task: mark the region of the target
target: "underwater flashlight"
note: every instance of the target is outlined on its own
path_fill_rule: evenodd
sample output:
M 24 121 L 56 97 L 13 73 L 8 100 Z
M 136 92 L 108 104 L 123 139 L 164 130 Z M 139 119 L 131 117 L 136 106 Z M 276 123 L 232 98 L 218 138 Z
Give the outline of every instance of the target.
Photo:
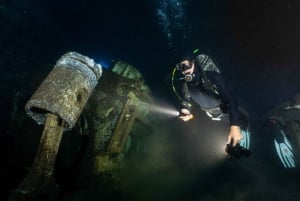
M 163 115 L 173 117 L 179 116 L 180 115 L 179 111 L 178 111 L 175 109 L 169 106 L 164 105 L 158 106 L 160 105 L 148 105 L 148 108 L 153 112 Z
M 232 139 L 229 145 L 228 143 L 225 150 L 231 157 L 240 158 L 243 156 L 245 157 L 249 157 L 251 154 L 250 150 L 247 149 L 241 146 L 240 145 L 239 143 L 234 146 L 233 145 L 233 141 Z

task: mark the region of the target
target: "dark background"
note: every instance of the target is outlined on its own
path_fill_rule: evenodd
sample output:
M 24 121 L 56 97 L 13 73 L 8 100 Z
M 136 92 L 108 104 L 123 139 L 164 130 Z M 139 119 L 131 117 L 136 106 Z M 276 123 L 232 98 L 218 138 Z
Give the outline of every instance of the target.
M 8 126 L 18 119 L 15 114 L 24 108 L 25 103 L 36 88 L 53 67 L 59 57 L 69 51 L 77 51 L 92 58 L 108 67 L 112 61 L 123 60 L 138 68 L 143 74 L 155 97 L 171 102 L 176 101 L 176 97 L 172 92 L 169 76 L 178 59 L 180 52 L 197 48 L 202 52 L 212 55 L 218 63 L 224 76 L 232 85 L 241 105 L 259 117 L 284 101 L 289 100 L 299 92 L 300 84 L 299 78 L 300 48 L 300 2 L 296 0 L 201 0 L 171 1 L 149 0 L 67 0 L 63 1 L 3 0 L 0 4 L 0 49 L 1 131 L 1 159 L 6 162 L 15 154 L 10 151 L 14 145 L 12 133 L 5 133 Z M 156 175 L 147 175 L 146 180 L 131 186 L 142 188 L 134 188 L 132 194 L 139 195 L 147 188 L 154 199 L 163 200 L 163 193 L 171 195 L 174 188 L 170 188 L 168 193 L 160 190 L 179 177 L 180 182 L 175 184 L 178 189 L 174 195 L 179 194 L 178 200 L 184 200 L 186 193 L 194 196 L 205 193 L 222 197 L 223 193 L 235 189 L 234 200 L 244 200 L 241 192 L 254 191 L 262 195 L 260 200 L 285 200 L 285 195 L 295 201 L 298 197 L 297 188 L 299 179 L 289 172 L 273 170 L 273 164 L 261 157 L 269 150 L 271 141 L 266 148 L 265 141 L 268 135 L 256 135 L 255 140 L 260 147 L 251 159 L 237 164 L 224 164 L 210 168 L 197 169 L 207 160 L 202 158 L 195 162 L 195 158 L 202 154 L 199 150 L 204 140 L 198 134 L 198 122 L 185 125 L 184 130 L 189 130 L 192 135 L 178 134 L 176 139 L 171 133 L 164 133 L 148 140 L 149 157 L 146 162 L 160 164 L 161 154 L 153 155 L 157 145 L 164 147 L 163 153 L 167 159 L 169 151 L 182 167 L 177 166 L 171 171 L 164 169 Z M 156 11 L 164 2 L 173 5 L 179 3 L 184 8 L 185 18 L 179 22 L 182 26 L 177 26 L 175 18 L 170 30 L 173 35 L 173 39 L 168 39 L 157 16 Z M 14 177 L 21 177 L 23 167 L 13 166 Z M 16 184 L 13 179 L 6 183 L 7 190 Z M 216 126 L 201 119 L 200 124 Z M 217 185 L 211 175 L 220 180 Z M 211 150 L 210 143 L 206 143 L 207 150 Z M 174 127 L 180 127 L 177 121 Z M 178 154 L 183 158 L 177 160 Z M 153 179 L 162 178 L 158 182 Z M 6 172 L 0 171 L 5 176 Z
M 177 60 L 178 56 L 182 49 L 191 50 L 198 47 L 201 52 L 210 54 L 216 59 L 222 70 L 224 75 L 232 85 L 236 93 L 256 114 L 261 115 L 283 101 L 289 99 L 299 91 L 299 83 L 298 79 L 299 71 L 298 64 L 300 59 L 299 38 L 300 3 L 294 0 L 277 0 L 209 1 L 179 1 L 184 9 L 185 19 L 181 21 L 184 27 L 171 30 L 174 36 L 172 40 L 168 40 L 159 23 L 156 11 L 164 1 L 137 1 L 131 0 L 91 1 L 85 0 L 69 1 L 37 1 L 29 0 L 20 2 L 7 0 L 1 2 L 1 29 L 0 33 L 1 57 L 0 61 L 1 69 L 1 90 L 7 90 L 11 88 L 18 90 L 28 83 L 27 73 L 38 69 L 42 66 L 49 65 L 45 70 L 49 72 L 55 61 L 64 53 L 68 51 L 77 51 L 93 58 L 97 61 L 109 64 L 113 60 L 124 60 L 138 68 L 144 75 L 153 92 L 159 94 L 171 93 L 170 83 L 165 81 Z M 178 1 L 168 1 L 170 6 Z

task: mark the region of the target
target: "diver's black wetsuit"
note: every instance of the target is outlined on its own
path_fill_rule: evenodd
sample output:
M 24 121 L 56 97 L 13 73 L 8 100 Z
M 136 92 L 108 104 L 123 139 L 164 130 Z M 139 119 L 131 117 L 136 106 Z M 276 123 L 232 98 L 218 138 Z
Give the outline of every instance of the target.
M 235 125 L 239 126 L 239 116 L 237 104 L 235 98 L 231 89 L 221 75 L 219 70 L 214 62 L 207 55 L 201 54 L 196 57 L 195 62 L 195 68 L 193 78 L 191 82 L 184 81 L 183 88 L 183 95 L 184 99 L 182 102 L 182 106 L 188 109 L 192 109 L 186 105 L 190 105 L 190 99 L 192 98 L 195 102 L 199 104 L 201 108 L 205 110 L 206 108 L 213 107 L 220 107 L 223 113 L 228 113 L 229 115 L 230 125 Z M 199 96 L 199 94 L 204 94 L 202 93 L 206 93 L 205 98 L 203 95 Z M 211 97 L 207 100 L 207 95 Z

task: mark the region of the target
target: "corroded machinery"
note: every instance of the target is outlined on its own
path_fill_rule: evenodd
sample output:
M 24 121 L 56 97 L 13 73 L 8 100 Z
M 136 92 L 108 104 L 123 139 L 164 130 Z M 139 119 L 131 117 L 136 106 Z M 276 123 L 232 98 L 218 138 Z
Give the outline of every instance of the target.
M 34 119 L 39 124 L 44 124 L 44 129 L 41 137 L 39 146 L 33 164 L 29 173 L 17 189 L 12 192 L 9 200 L 36 200 L 40 193 L 46 189 L 55 188 L 54 173 L 55 161 L 64 129 L 65 130 L 71 130 L 74 126 L 82 111 L 88 99 L 102 74 L 102 69 L 101 65 L 95 63 L 92 59 L 75 52 L 70 52 L 63 55 L 57 62 L 53 69 L 38 88 L 26 104 L 25 109 L 28 115 Z
M 118 178 L 118 173 L 122 166 L 124 157 L 126 157 L 128 152 L 138 152 L 141 139 L 153 133 L 156 127 L 156 120 L 154 112 L 151 111 L 151 106 L 154 105 L 151 92 L 149 88 L 145 83 L 143 77 L 140 72 L 130 65 L 124 62 L 118 61 L 112 66 L 112 70 L 108 70 L 104 69 L 102 77 L 82 115 L 87 119 L 89 131 L 90 142 L 88 146 L 88 155 L 91 157 L 83 163 L 82 177 L 78 183 L 82 186 L 86 181 L 88 186 L 91 183 L 104 183 L 117 182 Z
M 54 68 L 27 103 L 25 107 L 26 112 L 39 124 L 44 124 L 45 120 L 45 113 L 50 112 L 57 115 L 66 122 L 63 130 L 69 130 L 74 126 L 91 93 L 102 73 L 102 69 L 99 64 L 95 64 L 93 60 L 86 57 L 75 52 L 71 52 L 62 56 L 57 62 Z
M 151 92 L 140 72 L 132 66 L 124 62 L 119 61 L 115 63 L 111 69 L 102 69 L 91 60 L 77 53 L 68 53 L 59 59 L 52 71 L 34 93 L 25 106 L 26 113 L 38 123 L 44 125 L 44 128 L 31 170 L 19 187 L 12 192 L 10 197 L 10 201 L 21 200 L 38 200 L 42 196 L 46 196 L 50 199 L 56 200 L 48 197 L 62 192 L 64 188 L 60 182 L 68 179 L 68 184 L 79 189 L 83 187 L 113 189 L 118 184 L 120 173 L 126 164 L 125 158 L 137 153 L 143 149 L 143 140 L 153 133 L 157 127 L 157 117 L 151 109 L 154 104 Z M 24 150 L 33 145 L 37 146 L 38 142 L 32 141 L 28 134 L 32 134 L 31 125 L 22 123 L 20 127 L 22 133 L 18 139 L 19 144 L 23 145 L 19 149 L 20 157 L 30 155 L 30 159 L 34 157 L 35 150 L 25 153 Z M 38 141 L 39 135 L 35 133 L 34 135 Z M 56 182 L 54 180 L 54 167 L 55 173 Z M 59 171 L 66 171 L 63 175 Z M 32 128 L 37 128 L 33 124 Z M 60 189 L 56 184 L 60 185 Z

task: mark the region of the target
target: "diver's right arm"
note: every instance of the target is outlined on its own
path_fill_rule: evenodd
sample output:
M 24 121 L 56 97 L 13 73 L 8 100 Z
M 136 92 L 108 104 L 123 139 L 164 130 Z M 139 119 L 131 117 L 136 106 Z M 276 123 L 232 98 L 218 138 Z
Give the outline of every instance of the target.
M 190 111 L 191 111 L 190 94 L 188 89 L 187 84 L 185 81 L 183 84 L 183 89 L 182 91 L 184 99 L 182 100 L 181 101 L 181 107 L 180 114 L 179 118 L 183 120 L 183 121 L 187 121 L 193 118 L 193 116 Z

